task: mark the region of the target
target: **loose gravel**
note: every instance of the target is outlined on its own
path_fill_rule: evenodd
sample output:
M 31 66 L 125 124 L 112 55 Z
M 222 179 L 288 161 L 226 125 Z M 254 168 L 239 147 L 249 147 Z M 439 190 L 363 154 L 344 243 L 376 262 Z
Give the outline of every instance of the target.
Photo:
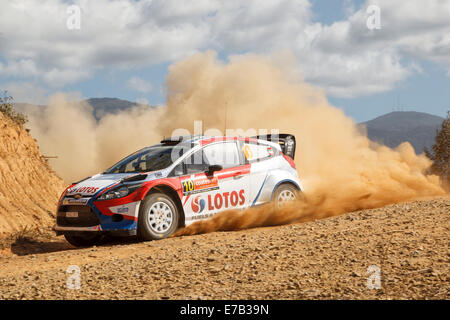
M 0 299 L 450 299 L 449 265 L 450 197 L 434 199 L 401 203 L 377 209 L 359 211 L 340 216 L 301 224 L 261 228 L 232 232 L 221 232 L 146 242 L 131 241 L 108 243 L 92 248 L 74 249 L 60 237 L 30 240 L 24 245 L 12 244 L 9 255 L 0 255 Z M 68 287 L 78 285 L 73 279 L 76 274 L 66 272 L 73 264 L 80 270 L 79 290 Z

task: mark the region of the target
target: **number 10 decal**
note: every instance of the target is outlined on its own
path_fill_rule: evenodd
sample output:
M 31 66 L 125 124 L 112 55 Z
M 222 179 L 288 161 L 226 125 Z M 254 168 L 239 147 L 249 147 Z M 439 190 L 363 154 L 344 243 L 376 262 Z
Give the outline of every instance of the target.
M 182 182 L 183 188 L 183 193 L 188 193 L 194 191 L 194 182 L 191 180 L 187 180 Z

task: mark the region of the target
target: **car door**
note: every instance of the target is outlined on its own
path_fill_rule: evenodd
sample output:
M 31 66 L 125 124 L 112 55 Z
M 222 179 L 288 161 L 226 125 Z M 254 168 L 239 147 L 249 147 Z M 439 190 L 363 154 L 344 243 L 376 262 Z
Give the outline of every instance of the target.
M 186 175 L 179 179 L 183 189 L 183 206 L 185 213 L 185 219 L 186 225 L 197 220 L 208 218 L 219 212 L 231 209 L 237 209 L 249 206 L 249 182 L 250 164 L 244 164 L 244 160 L 239 151 L 236 141 L 228 141 L 214 142 L 207 145 L 190 156 L 185 161 L 185 165 Z M 215 171 L 210 174 L 206 173 L 210 165 L 219 165 L 223 169 Z
M 251 172 L 249 178 L 249 205 L 252 206 L 262 204 L 270 201 L 272 189 L 268 188 L 266 185 L 267 180 L 272 169 L 277 167 L 276 161 L 276 157 L 279 153 L 278 150 L 268 144 L 254 141 L 243 141 L 241 147 L 245 155 L 247 162 L 251 164 Z

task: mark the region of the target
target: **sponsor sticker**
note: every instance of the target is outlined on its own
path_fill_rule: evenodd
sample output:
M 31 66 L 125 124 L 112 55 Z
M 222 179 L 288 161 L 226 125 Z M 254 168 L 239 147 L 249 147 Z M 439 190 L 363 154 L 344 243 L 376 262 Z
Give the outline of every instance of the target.
M 121 207 L 117 208 L 117 213 L 128 213 L 129 209 L 128 207 Z
M 68 189 L 67 192 L 68 195 L 76 193 L 85 194 L 93 194 L 97 192 L 100 188 L 96 187 L 78 187 L 80 188 L 76 188 Z
M 212 178 L 205 178 L 194 180 L 190 179 L 182 182 L 183 192 L 184 195 L 191 194 L 208 191 L 219 189 L 217 176 Z
M 213 211 L 223 209 L 233 208 L 245 205 L 245 193 L 244 189 L 238 190 L 240 191 L 235 190 L 230 192 L 225 192 L 200 196 L 193 197 L 191 203 L 191 208 L 194 213 L 199 214 L 203 212 L 206 208 L 206 211 Z
M 203 214 L 197 215 L 186 219 L 189 220 L 197 220 L 209 218 L 215 215 L 215 213 L 205 213 L 207 214 Z
M 203 211 L 205 207 L 205 200 L 200 198 L 200 196 L 196 196 L 192 201 L 191 204 L 191 208 L 194 213 L 199 213 Z

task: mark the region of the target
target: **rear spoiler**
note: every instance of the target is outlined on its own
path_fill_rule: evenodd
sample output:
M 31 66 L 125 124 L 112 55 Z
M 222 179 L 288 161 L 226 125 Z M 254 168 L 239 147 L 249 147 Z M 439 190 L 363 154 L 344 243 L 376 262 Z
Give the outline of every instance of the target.
M 267 135 L 260 135 L 252 137 L 257 139 L 264 140 L 272 142 L 277 143 L 279 144 L 283 153 L 288 156 L 294 159 L 295 153 L 296 143 L 295 136 L 290 134 L 269 134 Z

